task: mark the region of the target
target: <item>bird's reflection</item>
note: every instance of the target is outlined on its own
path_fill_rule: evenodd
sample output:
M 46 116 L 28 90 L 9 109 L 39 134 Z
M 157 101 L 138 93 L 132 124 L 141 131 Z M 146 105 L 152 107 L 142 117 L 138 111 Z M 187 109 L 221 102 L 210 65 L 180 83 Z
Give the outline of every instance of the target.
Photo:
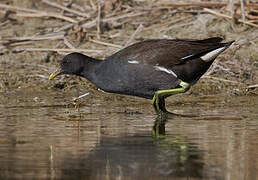
M 63 166 L 61 173 L 61 179 L 72 177 L 79 179 L 81 178 L 86 179 L 117 179 L 118 177 L 121 179 L 160 179 L 176 177 L 183 177 L 201 179 L 204 171 L 203 152 L 197 148 L 197 145 L 193 143 L 189 143 L 186 137 L 179 136 L 167 137 L 158 139 L 147 136 L 138 136 L 134 137 L 103 137 L 98 145 L 90 154 L 77 156 L 67 156 L 62 164 Z
M 156 120 L 155 118 L 154 124 L 152 130 L 152 136 L 155 137 L 160 137 L 165 135 L 165 126 L 168 119 L 172 120 L 176 118 L 177 117 L 186 117 L 188 118 L 196 117 L 198 116 L 194 115 L 178 114 L 170 112 L 159 112 L 157 115 Z
M 166 113 L 158 113 L 158 114 L 155 120 L 152 130 L 152 135 L 153 137 L 157 137 L 164 136 L 165 134 L 165 125 L 168 118 L 168 114 Z

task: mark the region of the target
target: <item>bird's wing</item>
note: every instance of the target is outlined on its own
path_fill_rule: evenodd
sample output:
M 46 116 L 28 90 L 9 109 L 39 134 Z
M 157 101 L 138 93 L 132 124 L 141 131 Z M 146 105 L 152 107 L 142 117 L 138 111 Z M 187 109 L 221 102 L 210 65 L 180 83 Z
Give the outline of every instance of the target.
M 216 37 L 202 40 L 191 40 L 177 39 L 173 40 L 161 39 L 156 39 L 148 40 L 134 44 L 125 48 L 110 56 L 106 60 L 111 60 L 127 61 L 130 63 L 146 64 L 155 66 L 156 65 L 165 67 L 169 68 L 175 66 L 173 65 L 182 64 L 189 60 L 193 59 L 198 58 L 215 49 L 225 46 L 225 43 L 220 43 L 223 39 Z

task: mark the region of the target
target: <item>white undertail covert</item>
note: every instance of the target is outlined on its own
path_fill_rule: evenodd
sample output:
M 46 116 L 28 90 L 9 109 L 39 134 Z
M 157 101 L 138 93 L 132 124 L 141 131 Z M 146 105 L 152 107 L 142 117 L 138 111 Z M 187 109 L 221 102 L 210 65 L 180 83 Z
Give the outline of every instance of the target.
M 200 57 L 203 61 L 208 62 L 214 59 L 215 58 L 227 48 L 228 47 L 221 47 L 219 48 L 214 50 Z

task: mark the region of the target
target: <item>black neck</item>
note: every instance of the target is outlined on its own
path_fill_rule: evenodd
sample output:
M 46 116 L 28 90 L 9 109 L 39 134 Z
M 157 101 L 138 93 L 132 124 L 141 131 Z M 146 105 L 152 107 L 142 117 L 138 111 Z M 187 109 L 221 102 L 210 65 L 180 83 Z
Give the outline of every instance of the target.
M 92 81 L 94 79 L 95 75 L 95 71 L 99 65 L 102 61 L 103 60 L 100 60 L 92 58 L 89 57 L 86 62 L 85 60 L 84 63 L 84 68 L 79 75 L 80 76 L 85 77 L 89 80 Z

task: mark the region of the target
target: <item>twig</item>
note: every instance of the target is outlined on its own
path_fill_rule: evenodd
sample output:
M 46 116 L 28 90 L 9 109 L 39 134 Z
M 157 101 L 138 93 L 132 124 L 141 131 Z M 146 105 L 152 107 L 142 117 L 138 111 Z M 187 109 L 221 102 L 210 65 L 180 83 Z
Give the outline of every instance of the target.
M 234 0 L 229 0 L 229 4 L 231 16 L 233 19 L 234 15 Z
M 25 77 L 38 77 L 44 79 L 48 79 L 49 77 L 44 75 L 38 74 L 34 75 L 28 75 Z
M 62 26 L 62 27 L 55 30 L 53 31 L 55 32 L 58 33 L 56 32 L 64 31 L 68 29 L 69 29 L 75 25 L 73 24 L 69 24 Z
M 140 24 L 135 31 L 131 36 L 130 38 L 124 46 L 125 47 L 132 43 L 132 42 L 137 34 L 141 31 L 142 31 L 143 27 L 143 26 L 144 25 Z
M 17 37 L 6 38 L 2 38 L 2 40 L 11 41 L 29 41 L 27 40 L 31 41 L 44 40 L 50 40 L 63 39 L 65 33 L 54 33 L 52 34 L 45 35 L 33 36 Z
M 73 98 L 73 101 L 76 101 L 84 97 L 89 95 L 91 93 L 88 92 L 84 94 L 79 96 L 80 97 Z
M 0 3 L 0 8 L 3 8 L 11 10 L 24 11 L 30 13 L 28 12 L 33 13 L 39 13 L 40 11 L 32 9 L 23 8 L 9 5 L 1 4 Z
M 136 12 L 131 12 L 129 13 L 128 13 L 121 15 L 113 17 L 103 19 L 103 22 L 116 21 L 120 19 L 134 17 L 146 14 L 149 12 L 140 12 L 134 13 Z
M 223 17 L 226 18 L 231 19 L 233 18 L 227 15 L 223 14 L 222 14 L 207 8 L 204 8 L 204 11 L 208 12 L 217 16 Z M 258 27 L 258 25 L 250 22 L 241 20 L 239 19 L 238 21 L 251 26 Z
M 249 89 L 253 89 L 258 88 L 258 84 L 254 84 L 256 85 L 250 85 L 246 88 Z
M 65 36 L 63 39 L 64 40 L 64 44 L 68 47 L 72 49 L 76 49 L 67 39 Z
M 82 6 L 79 5 L 74 3 L 75 2 L 71 2 L 71 7 L 72 7 L 81 11 L 82 12 L 86 11 L 85 10 Z M 85 12 L 85 14 L 86 14 L 86 13 Z M 88 14 L 87 13 L 87 15 L 88 15 Z M 89 14 L 89 16 L 90 16 L 90 15 Z
M 203 76 L 202 77 L 202 78 L 213 79 L 214 80 L 226 82 L 236 84 L 245 84 L 240 82 L 224 79 L 215 77 L 213 77 L 205 75 Z
M 100 0 L 98 0 L 98 8 L 97 21 L 96 20 L 97 26 L 97 38 L 100 39 L 100 35 L 101 31 L 100 27 L 101 19 L 101 7 L 102 1 Z
M 73 23 L 77 23 L 79 22 L 69 17 L 64 16 L 56 13 L 46 12 L 39 12 L 37 13 L 16 13 L 17 16 L 26 17 L 53 17 L 59 19 L 60 19 Z
M 103 45 L 117 48 L 121 49 L 122 47 L 122 46 L 114 44 L 104 42 L 96 40 L 90 39 L 89 40 L 89 41 L 95 43 Z
M 172 8 L 183 7 L 205 7 L 210 8 L 219 7 L 223 7 L 228 5 L 228 3 L 222 2 L 216 2 L 204 1 L 200 1 L 196 2 L 192 1 L 193 2 L 166 2 L 156 3 L 155 5 L 161 6 L 165 6 L 160 8 L 169 8 L 174 7 Z M 251 8 L 257 8 L 258 6 L 258 4 L 252 3 L 248 3 L 247 2 L 246 7 Z M 233 5 L 240 6 L 239 3 L 236 3 Z M 230 0 L 230 4 L 232 4 L 234 0 Z
M 96 11 L 97 8 L 96 7 L 92 0 L 90 0 L 90 4 L 92 8 L 92 9 Z
M 34 43 L 35 45 L 35 41 L 19 41 L 21 42 L 17 41 L 15 41 L 11 42 L 3 43 L 9 47 L 11 47 L 23 45 L 33 44 Z
M 55 34 L 50 35 L 52 34 L 45 36 L 39 36 L 23 37 L 16 37 L 8 38 L 4 38 L 1 40 L 0 41 L 1 44 L 8 46 L 15 46 L 29 44 L 35 42 L 33 41 L 48 40 L 54 40 L 63 39 L 64 37 L 64 33 L 60 34 L 59 32 L 59 34 L 53 33 Z
M 133 12 L 129 12 L 131 13 L 128 13 L 121 15 L 113 17 L 107 18 L 102 19 L 102 22 L 107 22 L 114 21 L 125 18 L 133 17 L 142 15 L 148 13 L 146 12 L 141 12 L 137 13 Z M 91 21 L 83 24 L 82 25 L 83 28 L 91 28 L 95 26 L 96 26 L 96 19 L 95 19 Z
M 201 1 L 196 2 L 192 1 L 194 2 L 164 2 L 160 3 L 162 5 L 166 5 L 176 7 L 187 7 L 191 6 L 202 7 L 221 7 L 225 6 L 225 3 L 215 2 L 204 2 L 206 1 L 200 2 Z
M 245 15 L 244 4 L 243 0 L 240 0 L 241 6 L 242 22 L 243 20 L 245 23 Z
M 7 21 L 0 23 L 0 27 L 1 27 L 9 23 L 10 21 L 11 20 L 7 20 Z
M 54 7 L 58 8 L 63 10 L 74 14 L 80 16 L 89 18 L 90 16 L 88 14 L 73 10 L 61 5 L 57 4 L 53 2 L 51 2 L 48 0 L 42 0 L 42 2 L 43 2 Z
M 30 17 L 52 17 L 60 19 L 74 23 L 77 23 L 77 21 L 69 17 L 63 16 L 59 14 L 50 12 L 46 12 L 37 10 L 30 9 L 17 7 L 15 6 L 0 4 L 0 8 L 3 8 L 11 10 L 22 11 L 27 13 L 17 12 L 16 13 L 17 16 Z
M 104 52 L 102 50 L 98 50 L 84 49 L 68 49 L 60 48 L 62 49 L 50 48 L 16 48 L 18 49 L 13 49 L 13 52 L 17 52 L 30 51 L 43 51 L 41 52 L 47 51 L 62 52 L 77 52 L 92 53 L 100 53 Z

